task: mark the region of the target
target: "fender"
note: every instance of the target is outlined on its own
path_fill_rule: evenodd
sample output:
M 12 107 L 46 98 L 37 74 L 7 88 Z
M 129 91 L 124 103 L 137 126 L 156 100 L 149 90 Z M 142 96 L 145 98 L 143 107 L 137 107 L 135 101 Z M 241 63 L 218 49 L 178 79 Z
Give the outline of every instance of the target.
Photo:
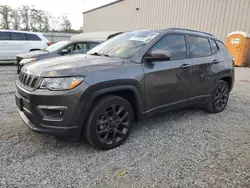
M 112 94 L 112 92 L 121 91 L 127 90 L 132 91 L 136 99 L 136 101 L 135 112 L 139 120 L 142 119 L 143 115 L 142 99 L 141 98 L 138 90 L 135 86 L 131 85 L 121 85 L 119 86 L 114 86 L 97 90 L 94 92 L 92 92 L 93 88 L 95 88 L 96 87 L 91 87 L 86 90 L 81 98 L 78 106 L 76 109 L 77 111 L 78 109 L 80 113 L 78 117 L 77 125 L 84 126 L 84 123 L 87 118 L 92 106 L 97 98 L 98 97 L 107 94 Z
M 220 80 L 226 77 L 230 77 L 232 80 L 231 88 L 230 92 L 232 90 L 234 82 L 234 70 L 230 69 L 220 72 L 216 78 L 213 83 L 214 83 L 214 86 L 216 86 L 216 83 Z M 215 87 L 211 88 L 211 91 L 215 90 L 214 89 L 214 88 Z

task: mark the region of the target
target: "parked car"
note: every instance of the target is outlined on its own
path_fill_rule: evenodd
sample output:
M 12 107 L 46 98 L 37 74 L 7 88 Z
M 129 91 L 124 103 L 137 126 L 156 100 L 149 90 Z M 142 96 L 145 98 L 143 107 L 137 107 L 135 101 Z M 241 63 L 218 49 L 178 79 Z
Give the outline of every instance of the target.
M 225 109 L 234 83 L 234 61 L 222 42 L 210 34 L 189 30 L 175 28 L 164 30 L 148 30 L 128 32 L 117 36 L 103 43 L 89 51 L 86 55 L 76 55 L 69 57 L 61 57 L 28 64 L 24 66 L 16 83 L 16 102 L 23 121 L 35 132 L 64 137 L 72 137 L 77 138 L 83 135 L 88 142 L 97 148 L 110 149 L 118 146 L 124 142 L 131 132 L 134 120 L 138 121 L 144 117 L 148 117 L 161 112 L 186 107 L 192 105 L 203 105 L 206 110 L 213 113 L 219 113 Z
M 27 32 L 23 31 L 7 30 L 0 30 L 0 61 L 12 61 L 16 59 L 16 55 L 22 53 L 24 53 L 32 51 L 44 49 L 50 45 L 50 42 L 40 33 Z
M 100 44 L 100 43 L 121 33 L 122 32 L 116 31 L 106 31 L 104 32 L 97 32 L 83 33 L 75 35 L 73 35 L 69 41 L 62 41 L 54 44 L 42 50 L 38 51 L 21 54 L 17 55 L 16 60 L 17 58 L 17 73 L 19 73 L 21 69 L 24 64 L 40 60 L 66 55 L 70 55 L 82 53 L 85 53 L 94 47 Z

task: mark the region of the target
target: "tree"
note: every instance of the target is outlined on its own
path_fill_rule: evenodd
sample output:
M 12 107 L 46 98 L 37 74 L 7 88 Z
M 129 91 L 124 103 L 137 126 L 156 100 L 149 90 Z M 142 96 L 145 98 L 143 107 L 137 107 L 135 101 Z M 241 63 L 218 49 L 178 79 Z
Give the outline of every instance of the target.
M 10 16 L 11 16 L 11 24 L 13 29 L 18 30 L 20 29 L 21 22 L 20 24 L 21 17 L 19 13 L 19 9 L 13 9 Z
M 2 28 L 5 29 L 10 29 L 11 18 L 11 14 L 12 10 L 9 6 L 5 5 L 0 5 L 0 11 L 1 19 L 1 23 L 0 23 Z
M 71 30 L 72 25 L 70 21 L 69 22 L 67 14 L 63 14 L 61 17 L 62 20 L 61 25 L 61 30 L 65 32 L 67 32 Z
M 22 6 L 20 14 L 22 19 L 22 23 L 23 23 L 25 27 L 24 30 L 29 31 L 30 29 L 29 25 L 30 23 L 30 7 L 28 6 Z

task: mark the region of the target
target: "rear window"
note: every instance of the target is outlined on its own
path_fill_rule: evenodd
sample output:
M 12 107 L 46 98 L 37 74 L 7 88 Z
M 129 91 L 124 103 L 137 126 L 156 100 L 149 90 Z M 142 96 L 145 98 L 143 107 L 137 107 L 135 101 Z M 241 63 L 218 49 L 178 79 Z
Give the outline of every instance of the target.
M 191 57 L 200 57 L 207 56 L 211 55 L 211 51 L 208 39 L 206 38 L 199 37 L 189 36 L 189 40 L 190 50 Z
M 19 33 L 11 32 L 11 40 L 19 40 L 17 41 L 21 40 L 22 42 L 22 40 L 26 40 L 26 35 L 23 33 Z
M 41 40 L 37 35 L 33 34 L 26 34 L 27 40 L 32 41 L 41 41 Z
M 9 32 L 0 32 L 0 40 L 9 40 Z
M 217 45 L 215 41 L 214 40 L 210 40 L 210 42 L 212 53 L 215 53 L 219 51 L 217 50 L 219 50 Z

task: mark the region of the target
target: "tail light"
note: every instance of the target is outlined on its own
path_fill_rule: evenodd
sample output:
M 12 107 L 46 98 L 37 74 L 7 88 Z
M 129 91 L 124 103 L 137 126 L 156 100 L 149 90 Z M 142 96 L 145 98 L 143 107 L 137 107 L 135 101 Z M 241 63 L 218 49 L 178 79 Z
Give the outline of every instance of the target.
M 47 42 L 47 45 L 50 46 L 52 44 L 49 42 Z

